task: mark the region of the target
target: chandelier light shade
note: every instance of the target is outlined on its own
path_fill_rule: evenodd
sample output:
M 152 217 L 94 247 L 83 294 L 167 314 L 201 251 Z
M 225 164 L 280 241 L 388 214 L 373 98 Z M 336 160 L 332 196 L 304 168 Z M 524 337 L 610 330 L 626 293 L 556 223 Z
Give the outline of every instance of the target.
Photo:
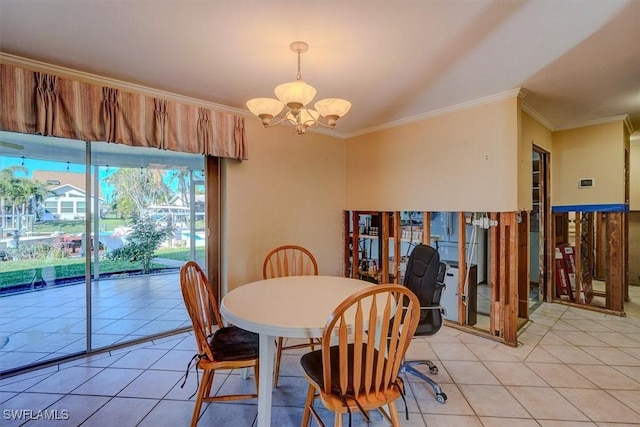
M 308 50 L 308 46 L 305 42 L 297 41 L 290 44 L 290 49 L 298 55 L 298 71 L 296 80 L 278 85 L 274 90 L 277 99 L 269 98 L 256 98 L 249 100 L 246 104 L 249 110 L 261 119 L 265 128 L 282 124 L 292 125 L 295 132 L 303 135 L 309 127 L 321 127 L 334 128 L 338 119 L 344 116 L 350 109 L 351 103 L 347 100 L 336 98 L 328 98 L 317 101 L 314 105 L 315 110 L 308 107 L 316 94 L 316 89 L 302 80 L 300 68 L 300 55 Z M 278 116 L 284 111 L 284 116 Z M 322 122 L 320 117 L 324 118 Z

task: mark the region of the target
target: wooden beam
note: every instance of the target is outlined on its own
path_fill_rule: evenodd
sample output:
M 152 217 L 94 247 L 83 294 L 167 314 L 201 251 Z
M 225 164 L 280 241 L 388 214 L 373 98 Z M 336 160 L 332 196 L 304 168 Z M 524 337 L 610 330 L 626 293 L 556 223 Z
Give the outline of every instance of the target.
M 351 235 L 351 231 L 350 222 L 351 216 L 349 211 L 343 211 L 343 238 L 344 242 L 343 261 L 343 277 L 350 277 L 350 270 L 353 270 L 353 265 L 351 265 L 352 255 L 354 250 L 353 241 Z
M 423 212 L 423 230 L 422 243 L 426 245 L 431 245 L 431 228 L 430 224 L 431 220 L 430 212 Z
M 582 244 L 582 212 L 575 212 L 575 216 L 574 220 L 575 224 L 575 241 L 574 248 L 575 270 L 575 276 L 573 294 L 573 302 L 580 302 L 580 291 L 582 288 L 582 279 L 583 269 L 581 256 Z
M 596 213 L 596 222 L 595 226 L 597 239 L 595 245 L 595 278 L 601 280 L 605 280 L 606 274 L 607 245 L 606 214 L 602 213 Z
M 359 255 L 359 220 L 360 216 L 357 211 L 352 211 L 351 215 L 351 219 L 353 227 L 352 236 L 352 259 L 351 278 L 358 278 L 358 274 L 360 262 Z
M 401 283 L 400 279 L 400 273 L 401 251 L 401 229 L 400 212 L 396 210 L 393 214 L 393 223 L 394 245 L 394 266 L 393 271 L 394 279 L 393 283 L 399 284 Z
M 494 336 L 501 336 L 502 329 L 500 323 L 501 322 L 500 295 L 498 283 L 500 282 L 499 278 L 500 270 L 500 249 L 499 245 L 500 235 L 500 226 L 495 226 L 490 228 L 489 237 L 490 235 L 489 272 L 489 276 L 487 282 L 490 289 L 490 333 Z M 489 216 L 491 221 L 498 222 L 498 215 L 492 212 Z
M 381 213 L 380 235 L 378 236 L 381 240 L 381 244 L 380 261 L 381 265 L 379 266 L 381 275 L 380 279 L 380 283 L 389 283 L 390 280 L 389 275 L 389 256 L 390 218 L 390 214 L 387 210 Z
M 529 319 L 529 297 L 530 291 L 529 258 L 529 238 L 530 234 L 529 215 L 522 213 L 517 213 L 521 221 L 517 223 L 518 245 L 517 255 L 518 259 L 517 280 L 517 291 L 518 317 L 526 319 Z
M 465 212 L 458 212 L 458 293 L 459 296 L 458 301 L 458 322 L 461 326 L 467 324 L 467 319 L 466 312 L 467 314 L 466 300 L 463 300 L 463 296 L 466 298 L 465 289 L 465 283 L 467 278 L 466 257 L 466 231 Z
M 615 311 L 623 311 L 623 306 L 624 292 L 623 288 L 624 268 L 624 251 L 623 232 L 624 226 L 622 214 L 619 212 L 605 213 L 607 220 L 608 242 L 607 272 L 606 287 L 606 308 Z
M 505 264 L 504 271 L 505 275 L 502 279 L 501 288 L 504 292 L 502 300 L 504 306 L 503 315 L 504 333 L 503 337 L 506 344 L 514 346 L 517 345 L 517 326 L 518 310 L 517 300 L 518 296 L 517 291 L 518 249 L 518 238 L 516 218 L 516 212 L 507 212 L 501 214 L 502 220 L 501 244 L 505 250 L 501 252 L 505 255 L 501 259 L 501 263 Z

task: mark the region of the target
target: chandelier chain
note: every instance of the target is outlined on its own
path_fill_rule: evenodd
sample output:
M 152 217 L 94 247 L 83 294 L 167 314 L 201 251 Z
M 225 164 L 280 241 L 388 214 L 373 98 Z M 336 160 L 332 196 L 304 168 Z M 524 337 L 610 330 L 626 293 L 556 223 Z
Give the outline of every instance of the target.
M 297 79 L 298 81 L 302 80 L 301 75 L 301 52 L 299 48 L 297 51 L 298 60 L 297 69 Z

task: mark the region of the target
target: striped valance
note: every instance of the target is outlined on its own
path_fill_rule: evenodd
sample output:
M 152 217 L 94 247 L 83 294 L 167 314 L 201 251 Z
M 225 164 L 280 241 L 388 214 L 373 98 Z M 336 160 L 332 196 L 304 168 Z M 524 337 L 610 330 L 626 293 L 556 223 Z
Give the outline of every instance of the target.
M 85 141 L 102 141 L 200 154 L 244 160 L 247 156 L 243 118 L 227 113 L 168 100 L 64 78 L 49 74 L 0 63 L 0 130 L 60 137 Z

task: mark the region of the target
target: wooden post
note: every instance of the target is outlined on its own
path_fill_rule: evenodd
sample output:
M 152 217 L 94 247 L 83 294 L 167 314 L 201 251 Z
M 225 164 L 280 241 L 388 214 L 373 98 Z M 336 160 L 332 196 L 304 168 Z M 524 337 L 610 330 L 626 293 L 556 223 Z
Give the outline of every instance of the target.
M 601 280 L 605 280 L 607 268 L 606 266 L 607 252 L 607 241 L 606 218 L 606 214 L 602 213 L 596 213 L 596 224 L 595 224 L 597 240 L 595 246 L 596 251 L 595 260 L 596 267 L 595 270 L 595 278 Z
M 518 240 L 518 248 L 517 255 L 518 259 L 517 284 L 518 317 L 526 319 L 529 319 L 529 302 L 530 286 L 529 263 L 529 238 L 530 234 L 529 229 L 529 215 L 522 213 L 516 213 L 516 217 L 519 215 L 520 221 L 517 225 Z
M 431 239 L 430 212 L 423 212 L 423 230 L 422 243 L 426 245 L 430 245 L 431 243 Z
M 619 212 L 614 212 L 610 213 L 605 213 L 606 217 L 608 236 L 607 268 L 606 285 L 606 309 L 623 312 L 623 301 L 624 295 L 623 284 L 624 272 L 623 263 L 624 259 L 623 240 L 623 214 Z
M 352 237 L 352 257 L 351 278 L 358 278 L 359 262 L 360 264 L 359 255 L 359 218 L 360 216 L 358 212 L 354 211 L 351 214 L 353 228 Z
M 379 237 L 381 241 L 380 261 L 381 265 L 379 266 L 381 275 L 380 279 L 380 283 L 389 283 L 389 245 L 390 229 L 389 225 L 390 219 L 388 210 L 381 213 L 381 222 L 380 226 L 381 228 Z
M 461 325 L 467 325 L 467 314 L 465 286 L 467 277 L 466 254 L 466 229 L 465 212 L 458 212 L 458 293 L 459 296 L 458 301 L 458 323 Z
M 400 279 L 400 273 L 401 251 L 401 229 L 400 212 L 396 210 L 393 214 L 393 223 L 394 245 L 394 267 L 393 271 L 394 279 L 394 283 L 399 284 L 401 283 Z
M 580 291 L 582 288 L 582 273 L 583 269 L 581 257 L 582 241 L 582 212 L 575 212 L 575 216 L 574 220 L 575 224 L 574 247 L 575 271 L 575 287 L 573 290 L 573 302 L 580 303 Z
M 344 242 L 343 261 L 343 277 L 351 277 L 350 270 L 353 270 L 353 266 L 350 264 L 352 257 L 353 249 L 354 251 L 353 244 L 352 235 L 350 225 L 350 220 L 351 216 L 349 211 L 343 211 L 343 238 Z
M 502 232 L 501 233 L 501 268 L 504 272 L 504 276 L 501 279 L 501 287 L 503 310 L 503 321 L 504 329 L 503 338 L 506 344 L 514 346 L 517 345 L 517 321 L 518 315 L 517 311 L 518 307 L 517 302 L 518 297 L 517 278 L 518 264 L 517 225 L 515 212 L 501 213 Z
M 500 336 L 502 331 L 501 324 L 500 292 L 498 284 L 500 283 L 500 256 L 499 252 L 500 230 L 500 225 L 490 228 L 489 273 L 488 282 L 490 289 L 490 333 L 495 336 Z M 494 213 L 490 213 L 490 220 L 498 222 L 499 220 L 498 214 Z

